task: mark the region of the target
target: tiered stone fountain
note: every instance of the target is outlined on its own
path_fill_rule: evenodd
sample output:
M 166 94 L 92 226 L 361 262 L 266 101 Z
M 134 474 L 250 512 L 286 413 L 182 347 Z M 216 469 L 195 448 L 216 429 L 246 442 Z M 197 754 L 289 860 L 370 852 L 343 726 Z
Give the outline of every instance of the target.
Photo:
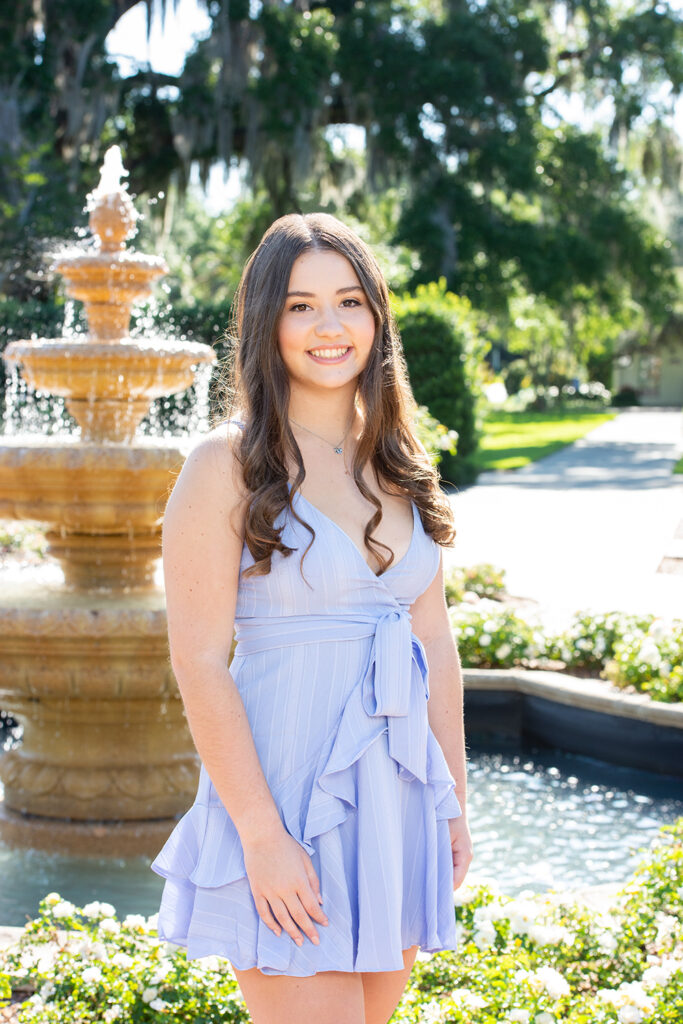
M 137 213 L 119 178 L 124 172 L 117 146 L 107 153 L 99 187 L 89 196 L 90 226 L 97 240 L 94 250 L 63 258 L 55 267 L 67 282 L 67 294 L 84 302 L 89 330 L 83 337 L 11 342 L 4 357 L 9 366 L 18 366 L 30 386 L 62 397 L 80 427 L 79 440 L 32 435 L 0 437 L 0 519 L 26 519 L 46 524 L 49 552 L 62 566 L 63 584 L 0 582 L 0 706 L 23 723 L 23 744 L 0 757 L 0 778 L 4 785 L 4 806 L 0 803 L 0 838 L 14 845 L 115 854 L 154 851 L 195 795 L 199 765 L 169 662 L 163 592 L 154 580 L 160 554 L 161 519 L 170 488 L 187 452 L 182 440 L 138 436 L 135 432 L 154 399 L 184 390 L 193 383 L 195 370 L 216 360 L 208 345 L 128 337 L 131 304 L 149 294 L 152 282 L 168 270 L 163 259 L 126 250 L 126 240 L 134 235 Z

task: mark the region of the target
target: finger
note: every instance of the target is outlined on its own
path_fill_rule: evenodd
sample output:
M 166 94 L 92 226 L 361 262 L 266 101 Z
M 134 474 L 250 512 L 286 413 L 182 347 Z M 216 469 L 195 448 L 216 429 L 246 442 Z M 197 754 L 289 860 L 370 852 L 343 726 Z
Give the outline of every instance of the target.
M 319 904 L 322 904 L 323 900 L 322 899 L 320 883 L 316 872 L 313 866 L 309 855 L 307 853 L 304 860 L 304 864 L 307 877 L 311 887 Z
M 281 934 L 281 928 L 279 924 L 275 919 L 273 915 L 269 904 L 265 897 L 260 897 L 255 903 L 257 911 L 260 917 L 269 928 L 278 936 Z
M 288 903 L 288 908 L 293 918 L 302 930 L 315 945 L 319 944 L 319 935 L 310 917 L 308 912 L 301 899 L 297 896 L 294 901 Z M 316 906 L 313 898 L 309 894 L 308 901 L 312 908 Z
M 299 946 L 303 945 L 303 937 L 290 914 L 289 910 L 283 899 L 274 897 L 270 901 L 274 916 L 282 927 Z
M 329 922 L 322 905 L 322 899 L 318 877 L 309 859 L 306 869 L 307 874 L 310 884 L 310 889 L 305 889 L 299 892 L 299 897 L 306 910 L 310 916 L 320 923 L 327 925 Z
M 326 925 L 330 924 L 328 918 L 323 908 L 318 902 L 314 894 L 310 889 L 298 892 L 299 898 L 308 915 L 320 924 Z

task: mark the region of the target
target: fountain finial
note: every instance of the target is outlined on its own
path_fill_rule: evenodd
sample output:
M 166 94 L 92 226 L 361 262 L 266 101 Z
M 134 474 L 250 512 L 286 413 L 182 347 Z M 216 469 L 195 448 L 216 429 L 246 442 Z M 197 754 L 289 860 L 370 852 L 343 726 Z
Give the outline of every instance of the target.
M 93 193 L 99 196 L 119 191 L 127 186 L 121 186 L 120 178 L 129 174 L 123 164 L 120 147 L 112 144 L 105 153 L 103 163 L 100 169 L 100 181 Z
M 136 224 L 138 214 L 126 190 L 128 184 L 121 184 L 121 177 L 129 174 L 123 166 L 120 147 L 114 144 L 105 153 L 104 160 L 100 170 L 100 180 L 97 187 L 87 196 L 87 209 L 90 215 L 89 224 L 93 234 L 97 237 L 101 251 L 115 251 L 123 249 L 127 240 L 133 237 L 137 231 Z

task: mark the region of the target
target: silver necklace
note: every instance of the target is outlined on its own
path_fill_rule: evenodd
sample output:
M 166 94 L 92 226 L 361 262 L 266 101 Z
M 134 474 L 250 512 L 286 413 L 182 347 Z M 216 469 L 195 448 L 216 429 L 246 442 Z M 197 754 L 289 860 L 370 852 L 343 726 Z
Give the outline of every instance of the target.
M 327 444 L 330 445 L 337 454 L 343 454 L 343 445 L 351 429 L 355 417 L 353 414 L 348 427 L 341 441 L 336 446 L 309 428 L 293 420 L 293 418 L 289 417 L 290 421 L 291 422 L 322 440 Z

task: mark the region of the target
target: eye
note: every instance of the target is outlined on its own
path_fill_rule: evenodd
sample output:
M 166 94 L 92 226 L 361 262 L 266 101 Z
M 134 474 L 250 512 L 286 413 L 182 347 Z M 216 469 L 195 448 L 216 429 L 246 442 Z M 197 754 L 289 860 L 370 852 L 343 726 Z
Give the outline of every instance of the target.
M 346 304 L 347 303 L 352 303 L 353 306 L 360 306 L 361 302 L 357 299 L 353 298 L 348 298 L 344 300 L 343 299 L 342 305 Z
M 293 304 L 290 308 L 290 311 L 295 311 L 304 310 L 308 308 L 307 303 L 301 302 Z

